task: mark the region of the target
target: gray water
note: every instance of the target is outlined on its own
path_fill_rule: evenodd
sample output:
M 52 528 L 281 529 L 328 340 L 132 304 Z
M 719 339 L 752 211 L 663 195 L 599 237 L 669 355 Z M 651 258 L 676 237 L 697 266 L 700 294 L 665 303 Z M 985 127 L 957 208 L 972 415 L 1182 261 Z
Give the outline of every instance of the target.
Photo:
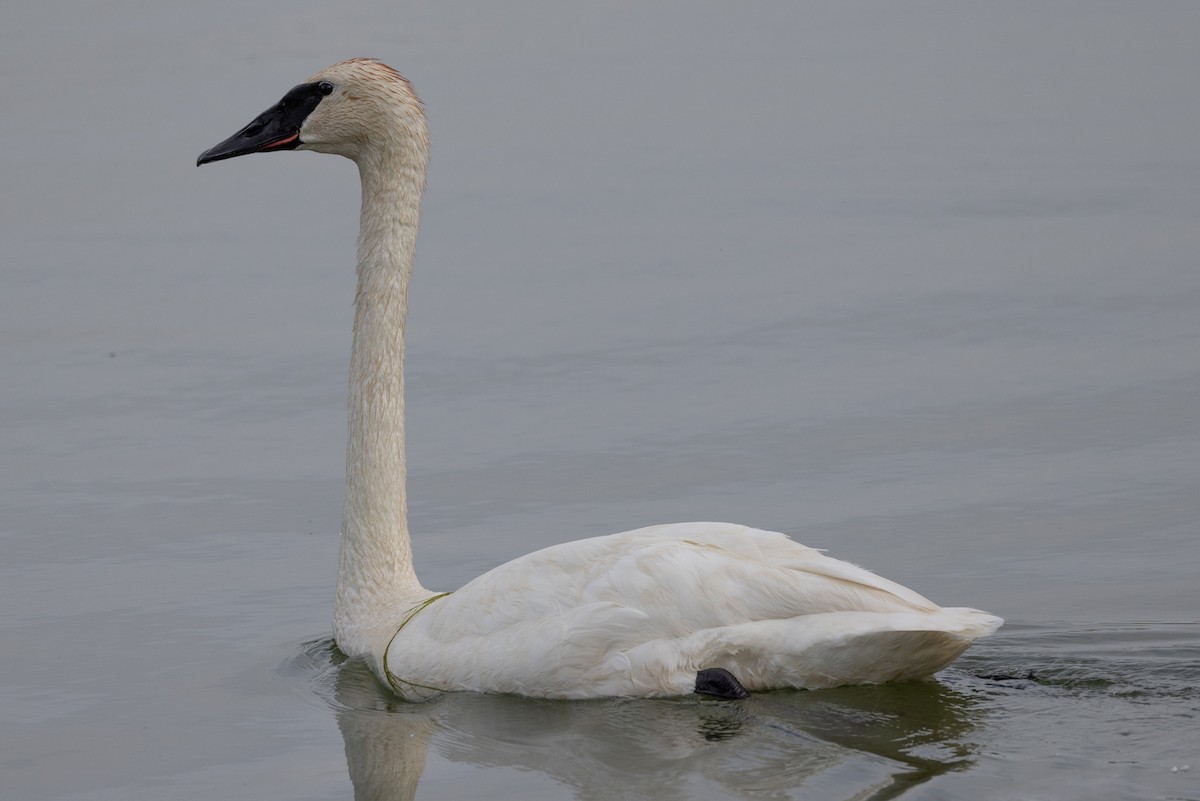
M 583 4 L 179 3 L 123 1 L 14 5 L 0 27 L 0 525 L 0 797 L 16 799 L 185 799 L 1200 798 L 1200 313 L 1200 6 L 1190 3 Z M 777 529 L 906 584 L 944 604 L 980 606 L 1010 622 L 931 683 L 762 694 L 740 704 L 694 700 L 561 703 L 458 695 L 416 707 L 396 702 L 328 638 L 341 489 L 358 178 L 349 162 L 306 154 L 262 155 L 195 170 L 194 160 L 319 67 L 352 55 L 378 55 L 411 77 L 428 105 L 435 146 L 409 324 L 410 495 L 418 569 L 427 587 L 447 590 L 508 559 L 544 545 L 663 521 L 717 518 Z

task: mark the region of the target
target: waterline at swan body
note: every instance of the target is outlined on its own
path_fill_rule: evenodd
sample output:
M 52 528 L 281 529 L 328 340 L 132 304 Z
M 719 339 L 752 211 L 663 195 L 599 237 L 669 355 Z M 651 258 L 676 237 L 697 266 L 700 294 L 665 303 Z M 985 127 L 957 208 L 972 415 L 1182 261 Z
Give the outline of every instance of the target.
M 992 633 L 1003 621 L 979 610 L 941 607 L 906 588 L 777 534 L 725 523 L 672 524 L 561 544 L 512 560 L 448 595 L 426 590 L 414 574 L 407 521 L 403 360 L 407 299 L 425 179 L 429 137 L 421 104 L 405 78 L 376 60 L 352 58 L 314 74 L 236 134 L 199 156 L 199 164 L 271 150 L 311 150 L 345 156 L 359 165 L 362 195 L 349 386 L 346 486 L 334 616 L 334 637 L 346 655 L 365 658 L 378 677 L 402 697 L 417 700 L 444 691 L 481 691 L 558 698 L 678 696 L 696 691 L 736 698 L 748 690 L 883 682 L 927 677 L 948 664 L 976 638 Z

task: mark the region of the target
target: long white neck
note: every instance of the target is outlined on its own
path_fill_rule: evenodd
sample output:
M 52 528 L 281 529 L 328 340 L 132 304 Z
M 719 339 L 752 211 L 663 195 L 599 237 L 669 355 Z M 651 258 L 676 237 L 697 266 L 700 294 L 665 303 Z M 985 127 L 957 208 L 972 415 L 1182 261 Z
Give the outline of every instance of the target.
M 408 147 L 372 153 L 358 160 L 362 187 L 362 198 L 353 337 L 350 365 L 346 481 L 333 631 L 339 648 L 349 656 L 368 656 L 376 669 L 405 609 L 431 594 L 420 585 L 414 571 L 407 519 L 403 364 L 408 285 L 410 281 L 425 178 L 425 151 Z

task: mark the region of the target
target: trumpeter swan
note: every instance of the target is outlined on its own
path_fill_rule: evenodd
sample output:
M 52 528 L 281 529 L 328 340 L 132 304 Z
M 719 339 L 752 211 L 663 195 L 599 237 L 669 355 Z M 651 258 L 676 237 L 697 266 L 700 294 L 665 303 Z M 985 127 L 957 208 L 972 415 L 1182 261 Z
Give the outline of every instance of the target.
M 425 590 L 415 575 L 407 526 L 403 362 L 407 296 L 426 174 L 428 135 L 421 103 L 404 77 L 375 59 L 351 59 L 316 73 L 236 134 L 200 155 L 198 165 L 266 150 L 309 150 L 346 156 L 359 166 L 362 197 L 349 387 L 346 483 L 333 626 L 337 644 L 348 656 L 365 658 L 379 678 L 405 699 L 419 700 L 444 691 L 475 691 L 557 698 L 702 694 L 743 698 L 749 689 L 812 688 L 928 677 L 954 660 L 974 639 L 992 633 L 1003 621 L 977 609 L 940 607 L 911 590 L 774 533 L 721 522 L 663 525 L 553 546 L 513 560 L 447 594 Z

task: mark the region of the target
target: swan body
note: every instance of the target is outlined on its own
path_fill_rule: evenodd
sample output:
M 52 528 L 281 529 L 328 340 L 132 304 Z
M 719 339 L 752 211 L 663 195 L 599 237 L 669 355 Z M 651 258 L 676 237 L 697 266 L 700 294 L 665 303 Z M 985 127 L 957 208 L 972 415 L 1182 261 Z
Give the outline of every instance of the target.
M 990 634 L 1004 621 L 977 609 L 940 607 L 909 589 L 776 533 L 725 523 L 668 524 L 552 546 L 508 562 L 448 594 L 422 588 L 413 569 L 405 488 L 403 362 L 407 301 L 428 153 L 428 135 L 421 102 L 401 75 L 374 59 L 351 59 L 314 74 L 236 134 L 202 154 L 197 164 L 271 150 L 315 150 L 349 157 L 359 165 L 362 193 L 354 325 L 349 382 L 347 472 L 334 618 L 334 637 L 345 654 L 366 659 L 377 676 L 403 698 L 419 701 L 446 690 L 509 693 L 549 698 L 662 697 L 699 692 L 698 674 L 722 668 L 747 690 L 825 687 L 928 677 L 954 660 L 974 639 Z
M 725 523 L 700 522 L 663 525 L 548 547 L 504 564 L 430 604 L 401 628 L 387 650 L 387 680 L 404 698 L 422 698 L 438 690 L 457 689 L 563 698 L 610 696 L 678 696 L 693 692 L 698 670 L 715 666 L 731 671 L 747 690 L 882 682 L 927 677 L 959 655 L 973 639 L 995 629 L 997 618 L 972 609 L 943 609 L 901 585 L 797 543 L 782 534 Z

